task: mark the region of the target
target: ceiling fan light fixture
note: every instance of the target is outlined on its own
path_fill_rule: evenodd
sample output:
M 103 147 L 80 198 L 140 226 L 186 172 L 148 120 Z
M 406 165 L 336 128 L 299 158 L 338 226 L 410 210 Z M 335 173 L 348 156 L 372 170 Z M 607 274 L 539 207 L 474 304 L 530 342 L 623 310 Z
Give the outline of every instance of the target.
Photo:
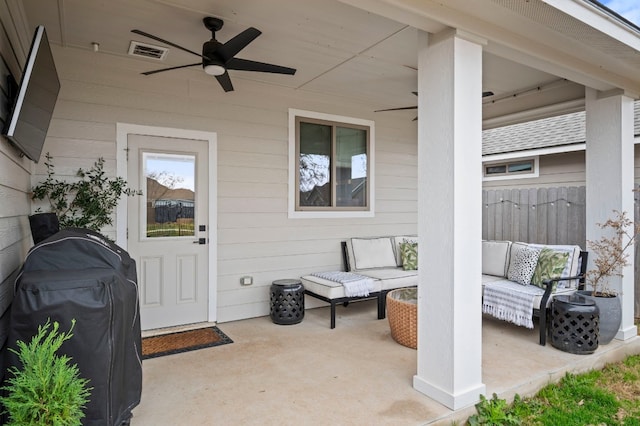
M 209 75 L 215 76 L 219 76 L 223 75 L 226 71 L 224 67 L 220 65 L 214 64 L 208 64 L 203 67 L 205 72 Z
M 201 65 L 206 74 L 214 76 L 224 91 L 229 92 L 234 90 L 227 70 L 235 70 L 294 75 L 297 69 L 272 64 L 237 58 L 235 56 L 262 33 L 257 29 L 250 27 L 239 33 L 223 44 L 216 40 L 215 33 L 223 27 L 222 19 L 211 17 L 203 17 L 204 26 L 211 32 L 211 39 L 202 44 L 202 54 L 156 36 L 137 29 L 132 29 L 131 32 L 157 41 L 202 58 L 202 62 L 169 67 L 157 70 L 142 72 L 143 75 L 149 75 L 167 71 Z

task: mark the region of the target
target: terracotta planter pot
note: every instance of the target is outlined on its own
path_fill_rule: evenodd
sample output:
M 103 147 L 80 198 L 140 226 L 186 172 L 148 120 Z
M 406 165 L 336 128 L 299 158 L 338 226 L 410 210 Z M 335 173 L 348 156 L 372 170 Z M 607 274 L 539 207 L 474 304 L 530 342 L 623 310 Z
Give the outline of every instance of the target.
M 608 297 L 592 296 L 590 291 L 586 291 L 578 291 L 579 294 L 594 301 L 599 309 L 599 336 L 598 340 L 600 345 L 605 345 L 611 342 L 620 328 L 622 313 L 620 300 L 618 296 Z

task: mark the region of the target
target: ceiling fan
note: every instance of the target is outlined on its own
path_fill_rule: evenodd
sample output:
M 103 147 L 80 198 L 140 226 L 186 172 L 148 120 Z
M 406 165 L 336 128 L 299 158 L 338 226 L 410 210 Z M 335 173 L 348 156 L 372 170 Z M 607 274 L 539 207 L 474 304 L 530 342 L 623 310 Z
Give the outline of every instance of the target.
M 385 109 L 373 111 L 376 112 L 394 111 L 407 110 L 416 109 L 419 107 L 417 106 L 411 106 L 407 107 L 404 107 Z M 485 97 L 492 96 L 495 94 L 491 91 L 483 91 L 482 94 L 483 99 Z M 419 93 L 414 91 L 413 94 L 417 96 L 418 94 Z M 418 117 L 416 117 L 411 121 L 416 121 Z
M 237 58 L 235 56 L 262 33 L 258 29 L 251 27 L 245 30 L 223 44 L 216 40 L 215 33 L 222 28 L 224 21 L 213 17 L 204 17 L 203 22 L 205 27 L 212 32 L 212 39 L 203 43 L 201 54 L 156 36 L 137 29 L 130 30 L 131 32 L 152 39 L 202 58 L 200 62 L 144 72 L 141 74 L 148 75 L 192 66 L 201 65 L 206 73 L 215 77 L 226 93 L 234 90 L 227 70 L 237 70 L 294 75 L 297 70 L 292 68 L 260 62 Z

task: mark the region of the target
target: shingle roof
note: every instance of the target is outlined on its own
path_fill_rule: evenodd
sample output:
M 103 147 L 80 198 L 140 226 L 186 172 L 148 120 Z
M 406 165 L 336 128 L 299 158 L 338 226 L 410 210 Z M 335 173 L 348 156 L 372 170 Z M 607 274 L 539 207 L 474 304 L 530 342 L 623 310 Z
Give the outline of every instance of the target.
M 483 130 L 483 155 L 499 154 L 536 149 L 569 145 L 584 143 L 586 139 L 585 132 L 585 111 L 573 113 L 526 122 L 497 128 Z M 634 105 L 634 136 L 640 135 L 640 101 L 636 101 Z

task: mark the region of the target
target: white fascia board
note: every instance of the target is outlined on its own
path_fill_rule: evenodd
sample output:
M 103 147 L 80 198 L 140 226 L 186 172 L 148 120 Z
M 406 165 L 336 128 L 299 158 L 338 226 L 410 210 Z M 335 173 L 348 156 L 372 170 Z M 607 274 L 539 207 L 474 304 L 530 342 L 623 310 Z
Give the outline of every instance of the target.
M 635 49 L 640 51 L 640 31 L 631 26 L 610 13 L 585 0 L 543 0 L 544 2 L 582 22 Z
M 525 158 L 530 158 L 536 156 L 540 156 L 581 151 L 586 151 L 586 143 L 581 143 L 579 144 L 575 144 L 563 146 L 559 146 L 520 151 L 505 153 L 482 155 L 482 162 L 485 163 L 516 159 Z M 634 137 L 634 144 L 640 144 L 640 135 Z
M 531 157 L 548 155 L 580 151 L 584 151 L 586 148 L 586 143 L 579 143 L 581 144 L 576 144 L 528 150 L 497 154 L 483 155 L 482 159 L 483 163 L 493 162 L 523 158 L 531 158 Z
M 576 112 L 584 110 L 585 104 L 584 98 L 553 104 L 500 116 L 486 119 L 483 120 L 483 130 L 491 129 L 519 123 L 541 119 L 564 114 Z

